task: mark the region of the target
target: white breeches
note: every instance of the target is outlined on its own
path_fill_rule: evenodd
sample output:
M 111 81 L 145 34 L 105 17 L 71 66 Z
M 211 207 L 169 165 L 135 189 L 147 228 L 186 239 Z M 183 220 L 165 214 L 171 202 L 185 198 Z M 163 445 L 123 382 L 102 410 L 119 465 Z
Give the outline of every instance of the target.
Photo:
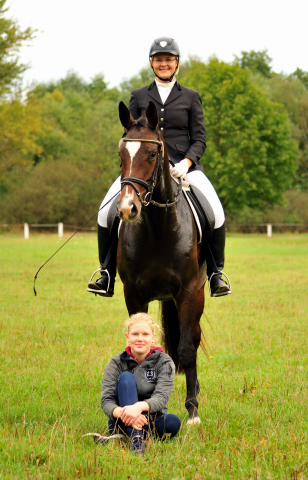
M 213 210 L 215 218 L 215 229 L 220 227 L 224 224 L 225 218 L 223 208 L 216 192 L 213 186 L 204 173 L 198 170 L 194 170 L 186 175 L 185 179 L 194 186 L 198 188 L 206 197 L 210 204 Z M 119 192 L 121 188 L 120 179 L 120 175 L 115 181 L 108 191 L 101 205 L 103 205 L 118 192 Z M 108 214 L 112 201 L 104 207 L 99 211 L 98 218 L 98 222 L 100 226 L 107 228 L 107 218 Z
M 218 196 L 214 188 L 209 180 L 203 172 L 199 170 L 195 170 L 185 175 L 185 180 L 191 184 L 199 189 L 204 195 L 207 199 L 211 206 L 213 210 L 215 218 L 215 223 L 214 230 L 222 226 L 225 220 L 224 211 Z
M 101 206 L 105 204 L 109 199 L 113 197 L 116 193 L 121 191 L 121 176 L 119 176 L 112 185 L 108 191 L 106 195 L 101 204 Z M 102 227 L 108 228 L 107 227 L 107 219 L 109 211 L 110 208 L 113 201 L 112 199 L 108 204 L 99 211 L 98 218 L 98 224 Z

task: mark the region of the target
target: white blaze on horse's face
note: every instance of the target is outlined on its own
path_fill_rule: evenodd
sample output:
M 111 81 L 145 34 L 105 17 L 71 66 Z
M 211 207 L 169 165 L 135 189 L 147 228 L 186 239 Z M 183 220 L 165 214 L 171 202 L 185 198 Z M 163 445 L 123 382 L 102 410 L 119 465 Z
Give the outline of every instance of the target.
M 129 176 L 131 176 L 132 169 L 134 158 L 141 146 L 141 142 L 135 141 L 137 142 L 125 142 L 126 149 L 128 150 L 130 157 L 131 161 L 130 165 L 130 169 Z
M 131 214 L 133 209 L 134 204 L 133 199 L 134 201 L 134 192 L 129 192 L 130 187 L 127 185 L 123 188 L 125 188 L 125 194 L 118 208 L 120 214 L 120 218 L 125 221 L 134 221 Z M 135 141 L 137 142 L 123 142 L 121 139 L 119 146 L 120 148 L 123 144 L 127 151 L 130 160 L 129 167 L 129 172 L 128 176 L 132 176 L 132 171 L 134 159 L 141 146 L 141 142 Z

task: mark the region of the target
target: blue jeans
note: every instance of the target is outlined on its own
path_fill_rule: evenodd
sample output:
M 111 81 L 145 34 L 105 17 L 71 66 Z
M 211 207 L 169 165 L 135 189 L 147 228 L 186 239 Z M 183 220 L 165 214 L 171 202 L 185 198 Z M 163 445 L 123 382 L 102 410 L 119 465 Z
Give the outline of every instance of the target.
M 110 434 L 119 433 L 123 433 L 127 435 L 131 438 L 138 436 L 138 437 L 147 435 L 149 433 L 156 435 L 160 438 L 167 436 L 174 437 L 179 431 L 181 424 L 180 420 L 175 414 L 162 414 L 160 413 L 148 414 L 148 412 L 143 412 L 148 418 L 148 424 L 143 427 L 142 431 L 134 429 L 131 427 L 127 426 L 119 419 L 108 420 L 108 426 Z M 138 402 L 138 394 L 136 381 L 134 375 L 129 372 L 122 372 L 117 381 L 116 394 L 119 406 L 123 407 L 128 405 L 132 405 Z

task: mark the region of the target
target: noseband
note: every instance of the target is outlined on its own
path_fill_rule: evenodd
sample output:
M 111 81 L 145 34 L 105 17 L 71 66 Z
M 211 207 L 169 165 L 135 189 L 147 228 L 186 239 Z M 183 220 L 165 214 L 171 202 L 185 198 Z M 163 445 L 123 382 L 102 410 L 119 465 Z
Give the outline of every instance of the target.
M 125 142 L 140 142 L 158 144 L 159 146 L 158 153 L 154 170 L 151 178 L 149 182 L 139 178 L 130 176 L 124 177 L 121 181 L 121 190 L 124 185 L 129 185 L 133 187 L 140 201 L 143 206 L 148 206 L 150 203 L 156 206 L 161 207 L 168 207 L 174 205 L 179 200 L 182 184 L 180 180 L 179 185 L 179 190 L 173 203 L 168 201 L 164 204 L 156 202 L 152 199 L 153 192 L 155 188 L 157 181 L 158 165 L 159 167 L 160 162 L 163 162 L 164 154 L 164 145 L 161 140 L 147 139 L 141 139 L 123 138 L 122 140 Z M 136 183 L 144 187 L 147 192 L 143 200 L 139 191 L 135 184 Z

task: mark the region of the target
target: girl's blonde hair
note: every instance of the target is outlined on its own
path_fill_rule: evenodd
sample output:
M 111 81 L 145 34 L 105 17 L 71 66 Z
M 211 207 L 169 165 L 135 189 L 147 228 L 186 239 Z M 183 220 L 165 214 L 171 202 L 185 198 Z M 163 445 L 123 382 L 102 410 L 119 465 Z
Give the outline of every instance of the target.
M 151 317 L 147 314 L 143 312 L 142 312 L 131 315 L 129 318 L 124 324 L 125 329 L 125 333 L 129 333 L 129 330 L 131 326 L 137 323 L 143 322 L 143 321 L 148 323 L 151 328 L 153 334 L 155 334 L 155 329 L 160 331 L 160 329 L 159 325 L 155 323 Z

